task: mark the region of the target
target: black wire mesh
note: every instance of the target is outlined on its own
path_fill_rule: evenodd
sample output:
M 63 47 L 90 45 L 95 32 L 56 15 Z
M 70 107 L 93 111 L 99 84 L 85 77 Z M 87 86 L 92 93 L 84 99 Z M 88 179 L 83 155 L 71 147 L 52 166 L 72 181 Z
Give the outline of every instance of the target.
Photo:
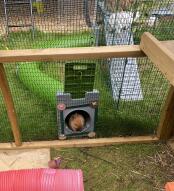
M 132 32 L 134 43 L 139 43 L 141 35 L 144 31 L 148 31 L 155 35 L 160 40 L 173 39 L 174 33 L 174 0 L 163 0 L 159 1 L 149 0 L 115 0 L 117 1 L 111 0 L 63 0 L 59 1 L 51 0 L 34 1 L 26 0 L 21 1 L 1 0 L 0 5 L 0 49 L 15 49 L 57 47 L 85 46 L 100 45 L 106 45 L 108 40 L 106 36 L 108 32 L 115 36 L 122 31 Z
M 147 58 L 113 58 L 94 60 L 91 58 L 90 60 L 55 62 L 12 63 L 5 64 L 5 68 L 12 93 L 22 135 L 24 141 L 35 140 L 48 140 L 57 139 L 58 133 L 58 128 L 56 116 L 56 92 L 59 90 L 72 93 L 77 97 L 82 95 L 88 89 L 97 89 L 100 94 L 98 116 L 96 127 L 97 137 L 132 135 L 140 135 L 153 134 L 158 126 L 160 113 L 165 100 L 169 85 L 162 75 Z M 135 44 L 140 42 L 140 36 L 145 31 L 149 31 L 153 34 L 160 40 L 172 40 L 174 37 L 174 0 L 162 1 L 147 0 L 135 1 L 127 0 L 123 1 L 75 0 L 65 0 L 57 1 L 53 0 L 33 1 L 31 7 L 30 4 L 14 5 L 6 5 L 6 15 L 5 12 L 4 1 L 0 0 L 0 49 L 52 48 L 57 47 L 72 47 L 110 45 Z M 0 142 L 11 141 L 12 139 L 10 128 L 3 100 L 1 94 L 0 101 L 1 110 L 0 131 Z M 80 78 L 81 74 L 72 71 L 72 63 L 79 65 L 83 63 L 91 64 L 91 68 L 84 78 Z M 79 85 L 77 79 L 83 79 Z M 8 0 L 8 2 L 17 2 Z
M 0 142 L 11 142 L 13 141 L 13 137 L 10 124 L 9 122 L 7 113 L 5 105 L 3 101 L 3 98 L 0 92 Z
M 137 64 L 139 77 L 140 87 L 136 86 L 135 79 L 131 77 L 135 72 L 130 70 L 130 75 L 124 77 L 124 85 L 119 89 L 113 84 L 115 83 L 119 84 L 120 82 L 118 78 L 114 78 L 116 82 L 113 82 L 112 78 L 113 74 L 113 66 L 111 67 L 107 60 L 81 60 L 82 63 L 96 63 L 95 75 L 95 79 L 89 77 L 88 81 L 94 82 L 93 88 L 99 91 L 100 95 L 99 103 L 98 116 L 96 127 L 97 137 L 104 137 L 129 135 L 143 135 L 152 134 L 155 132 L 159 122 L 160 112 L 165 101 L 168 88 L 168 83 L 158 70 L 153 65 L 147 58 L 137 58 Z M 65 83 L 65 65 L 69 64 L 69 67 L 66 66 L 73 76 L 71 65 L 73 63 L 80 63 L 80 61 L 62 62 L 26 63 L 6 64 L 5 67 L 8 79 L 12 93 L 22 134 L 23 140 L 27 141 L 32 140 L 48 140 L 57 139 L 58 133 L 58 126 L 56 116 L 56 93 L 63 90 L 63 85 Z M 4 115 L 1 121 L 2 127 L 1 131 L 3 132 L 0 136 L 2 136 L 8 131 L 9 127 L 6 117 Z M 83 84 L 78 83 L 81 86 L 75 85 L 76 91 L 78 94 L 83 88 Z M 10 141 L 9 136 L 5 137 L 1 137 L 0 140 Z M 121 92 L 121 96 L 117 97 L 114 91 Z M 117 63 L 114 63 L 115 67 L 119 67 Z M 5 112 L 4 108 L 1 113 Z M 77 79 L 75 75 L 73 79 Z M 115 76 L 117 72 L 115 69 Z

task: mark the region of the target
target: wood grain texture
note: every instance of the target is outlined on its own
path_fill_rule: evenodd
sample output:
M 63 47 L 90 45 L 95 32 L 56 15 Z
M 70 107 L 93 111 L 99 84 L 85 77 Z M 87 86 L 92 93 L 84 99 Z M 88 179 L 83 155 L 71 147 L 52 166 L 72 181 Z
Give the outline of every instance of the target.
M 174 40 L 169 40 L 171 41 L 161 41 L 161 42 L 163 45 L 164 46 L 170 51 L 174 54 Z
M 20 146 L 22 143 L 21 144 L 20 132 L 17 120 L 17 118 L 13 101 L 9 86 L 8 85 L 8 84 L 5 72 L 4 67 L 2 63 L 0 63 L 0 89 L 1 89 L 4 100 L 6 107 L 8 115 L 9 120 L 11 124 L 13 134 L 16 146 Z
M 30 61 L 45 61 L 70 60 L 89 59 L 119 57 L 141 57 L 145 56 L 138 45 L 126 45 L 120 46 L 122 45 L 118 46 L 114 46 L 96 47 L 91 47 L 71 48 L 62 48 L 44 49 L 40 49 L 10 50 L 0 50 L 0 62 L 3 63 L 7 62 Z
M 155 66 L 162 72 L 165 77 L 169 80 L 170 84 L 174 85 L 174 55 L 173 50 L 170 50 L 169 46 L 169 43 L 165 45 L 164 45 L 153 36 L 149 33 L 148 34 L 147 32 L 143 34 L 141 40 L 140 47 L 145 54 L 149 57 Z M 173 45 L 170 46 L 171 48 Z
M 121 137 L 105 138 L 87 139 L 81 139 L 63 140 L 45 141 L 27 142 L 23 142 L 22 146 L 20 147 L 16 147 L 15 144 L 11 143 L 1 143 L 0 145 L 0 149 L 25 149 L 44 148 L 49 148 L 53 147 L 55 148 L 59 148 L 64 147 L 62 148 L 81 147 L 93 147 L 110 145 L 121 144 L 126 144 L 145 143 L 150 143 L 159 141 L 159 139 L 157 137 L 153 136 L 139 136 L 135 137 Z
M 0 63 L 11 62 L 40 61 L 48 61 L 67 60 L 71 60 L 88 59 L 116 57 L 144 57 L 146 56 L 140 48 L 139 45 L 125 45 L 121 46 L 116 46 L 94 47 L 72 48 L 65 48 L 43 49 L 28 49 L 22 50 L 0 50 Z M 162 41 L 161 43 L 167 48 L 171 50 L 173 50 L 174 45 L 174 41 Z
M 168 94 L 163 110 L 161 114 L 159 126 L 157 130 L 157 136 L 159 139 L 166 140 L 170 138 L 171 137 L 174 130 L 174 86 L 171 86 L 169 90 Z

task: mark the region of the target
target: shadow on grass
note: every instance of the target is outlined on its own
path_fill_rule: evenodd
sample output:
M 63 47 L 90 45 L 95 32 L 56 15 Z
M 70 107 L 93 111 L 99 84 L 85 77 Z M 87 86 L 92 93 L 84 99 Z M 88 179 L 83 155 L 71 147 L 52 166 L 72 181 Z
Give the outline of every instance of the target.
M 165 183 L 173 179 L 174 158 L 173 154 L 166 145 L 160 144 L 133 144 L 131 145 L 120 145 L 103 147 L 91 148 L 76 148 L 66 149 L 52 150 L 51 153 L 52 158 L 60 156 L 63 158 L 62 164 L 61 168 L 72 169 L 82 169 L 84 177 L 84 185 L 86 191 L 104 191 L 108 190 L 117 191 L 143 191 L 147 190 L 152 191 L 159 190 L 163 190 Z

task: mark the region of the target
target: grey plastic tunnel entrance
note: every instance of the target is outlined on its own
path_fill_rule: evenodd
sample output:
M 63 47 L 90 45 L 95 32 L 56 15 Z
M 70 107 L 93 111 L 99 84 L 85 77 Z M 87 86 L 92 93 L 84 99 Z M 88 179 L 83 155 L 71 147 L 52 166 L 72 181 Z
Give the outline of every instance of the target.
M 87 111 L 85 111 L 87 108 L 82 109 L 84 110 L 80 109 L 78 110 L 74 109 L 73 111 L 69 112 L 69 113 L 65 118 L 65 125 L 68 129 L 69 127 L 69 130 L 74 131 L 69 124 L 70 124 L 71 115 L 72 117 L 74 114 L 78 114 L 82 116 L 83 116 L 84 120 L 84 126 L 80 129 L 76 131 L 81 132 L 87 131 L 85 130 L 89 128 L 90 128 L 92 120 L 91 121 L 91 117 Z
M 62 93 L 58 92 L 57 97 L 57 115 L 58 129 L 58 133 L 59 139 L 65 139 L 68 137 L 80 137 L 84 136 L 93 137 L 95 136 L 95 125 L 97 113 L 99 97 L 99 93 L 96 89 L 92 92 L 88 92 L 86 93 L 84 98 L 74 99 L 71 98 L 71 94 L 69 93 Z M 71 116 L 76 113 L 79 114 L 83 116 L 85 121 L 83 128 L 82 128 L 78 131 L 74 131 L 69 125 L 69 121 Z

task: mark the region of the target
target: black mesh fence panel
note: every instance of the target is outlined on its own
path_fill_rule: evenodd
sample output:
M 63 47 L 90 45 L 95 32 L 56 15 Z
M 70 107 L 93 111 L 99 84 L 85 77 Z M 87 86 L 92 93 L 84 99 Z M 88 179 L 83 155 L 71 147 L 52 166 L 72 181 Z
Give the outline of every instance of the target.
M 37 48 L 65 47 L 82 46 L 87 46 L 104 45 L 108 44 L 108 38 L 112 41 L 123 33 L 129 35 L 130 31 L 133 36 L 134 43 L 139 43 L 141 34 L 145 31 L 148 31 L 155 35 L 160 40 L 169 40 L 173 39 L 174 33 L 174 0 L 168 0 L 159 1 L 149 0 L 105 0 L 59 0 L 61 1 L 51 0 L 34 1 L 28 0 L 19 1 L 5 0 L 0 0 L 0 35 L 1 49 L 14 49 Z M 125 40 L 124 44 L 129 43 Z M 114 42 L 110 42 L 109 44 L 114 44 Z
M 22 135 L 23 141 L 38 140 L 50 140 L 57 139 L 59 123 L 57 122 L 56 107 L 56 93 L 62 91 L 67 93 L 71 93 L 73 98 L 78 98 L 84 96 L 86 92 L 94 89 L 98 90 L 100 95 L 96 125 L 96 133 L 98 137 L 125 136 L 154 134 L 159 123 L 160 114 L 165 101 L 169 86 L 168 82 L 153 64 L 146 58 L 113 58 L 93 60 L 92 58 L 87 60 L 80 60 L 49 62 L 11 63 L 4 64 L 7 77 L 13 97 L 15 106 Z M 173 40 L 174 36 L 174 0 L 161 1 L 146 0 L 108 0 L 104 1 L 100 0 L 51 0 L 33 1 L 27 0 L 21 1 L 13 0 L 0 0 L 0 49 L 8 50 L 9 49 L 47 48 L 72 47 L 83 47 L 134 44 L 139 44 L 141 35 L 145 31 L 149 31 L 160 40 Z M 2 95 L 0 93 L 0 133 L 0 142 L 12 141 L 13 139 Z
M 1 94 L 0 92 L 0 142 L 12 142 L 13 140 L 13 138 L 10 124 L 8 118 L 7 112 L 5 106 L 2 95 Z
M 102 60 L 88 60 L 60 62 L 45 62 L 6 64 L 5 67 L 8 80 L 12 93 L 18 118 L 19 124 L 22 134 L 23 140 L 27 141 L 32 140 L 49 140 L 56 139 L 58 136 L 59 123 L 57 123 L 56 110 L 56 94 L 65 90 L 64 83 L 71 85 L 68 90 L 75 98 L 83 97 L 83 95 L 86 91 L 86 82 L 95 89 L 99 91 L 100 96 L 99 101 L 98 114 L 96 126 L 97 137 L 125 136 L 136 135 L 145 135 L 152 134 L 155 132 L 159 122 L 160 113 L 165 100 L 169 85 L 165 79 L 147 58 L 140 58 L 136 60 L 136 66 L 129 68 L 129 63 L 126 63 L 126 59 L 122 58 L 122 65 L 118 65 L 119 62 L 110 63 L 112 59 Z M 80 80 L 79 75 L 77 78 L 76 71 L 72 72 L 72 63 L 78 63 L 76 64 L 85 63 L 95 65 L 95 72 L 92 68 L 87 77 L 88 81 Z M 9 124 L 4 114 L 5 110 L 3 106 L 2 115 L 3 113 L 1 124 L 4 132 L 8 132 Z M 65 74 L 65 66 L 67 74 L 69 71 L 72 82 L 67 81 Z M 11 140 L 8 135 L 6 139 L 1 133 L 1 140 L 7 139 L 6 141 Z M 135 60 L 134 58 L 128 58 L 131 60 Z M 122 70 L 125 66 L 126 70 Z M 126 75 L 128 71 L 130 75 Z

